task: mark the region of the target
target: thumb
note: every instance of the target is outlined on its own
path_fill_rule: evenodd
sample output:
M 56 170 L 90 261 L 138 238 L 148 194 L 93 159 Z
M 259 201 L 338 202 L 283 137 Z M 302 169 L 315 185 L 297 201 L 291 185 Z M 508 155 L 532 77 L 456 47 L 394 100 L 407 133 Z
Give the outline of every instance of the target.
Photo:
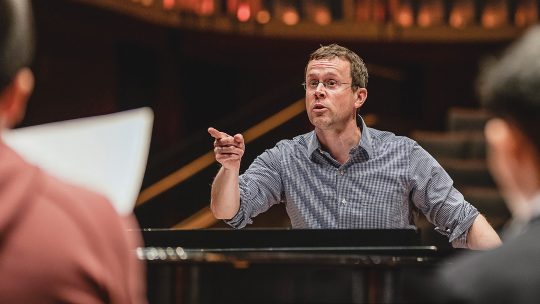
M 235 135 L 234 136 L 234 140 L 238 143 L 243 143 L 244 141 L 244 139 L 242 135 L 241 134 L 237 134 Z

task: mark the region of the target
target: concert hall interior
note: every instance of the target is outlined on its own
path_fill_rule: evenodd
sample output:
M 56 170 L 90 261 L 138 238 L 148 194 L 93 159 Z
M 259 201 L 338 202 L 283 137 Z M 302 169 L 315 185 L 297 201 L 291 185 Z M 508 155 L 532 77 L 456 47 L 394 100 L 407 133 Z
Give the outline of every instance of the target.
M 486 218 L 498 232 L 511 217 L 486 165 L 486 145 L 482 129 L 489 116 L 480 106 L 476 90 L 476 81 L 481 63 L 490 56 L 497 55 L 529 27 L 538 22 L 540 2 L 535 0 L 200 0 L 33 0 L 36 34 L 36 57 L 32 68 L 36 76 L 36 87 L 28 106 L 26 116 L 19 127 L 110 113 L 149 106 L 154 112 L 154 123 L 146 172 L 134 212 L 142 229 L 172 229 L 231 228 L 222 221 L 214 218 L 209 208 L 211 183 L 220 166 L 214 159 L 212 139 L 207 132 L 208 127 L 244 135 L 247 147 L 242 163 L 241 172 L 262 152 L 272 147 L 280 140 L 308 132 L 313 128 L 305 112 L 303 81 L 309 54 L 320 46 L 338 42 L 363 57 L 369 72 L 369 96 L 360 113 L 368 126 L 413 138 L 443 166 L 452 178 L 455 186 Z M 290 228 L 291 224 L 281 203 L 255 218 L 249 228 L 269 229 Z M 433 245 L 443 252 L 454 250 L 424 217 L 417 221 L 423 245 Z M 213 302 L 208 298 L 194 298 L 191 294 L 190 302 Z M 266 269 L 255 274 L 263 278 Z M 149 287 L 150 293 L 160 293 L 153 287 Z M 233 266 L 240 268 L 248 266 L 240 263 Z M 322 282 L 310 281 L 315 287 Z

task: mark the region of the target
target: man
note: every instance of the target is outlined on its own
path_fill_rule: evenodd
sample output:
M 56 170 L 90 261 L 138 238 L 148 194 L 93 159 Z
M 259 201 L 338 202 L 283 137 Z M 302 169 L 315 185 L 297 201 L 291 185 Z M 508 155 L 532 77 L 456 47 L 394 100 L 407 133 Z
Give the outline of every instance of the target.
M 213 183 L 211 195 L 211 209 L 216 218 L 225 219 L 232 227 L 240 228 L 251 222 L 251 218 L 266 210 L 273 204 L 284 202 L 293 228 L 415 228 L 414 221 L 419 211 L 423 212 L 439 231 L 447 236 L 454 246 L 478 249 L 495 247 L 501 242 L 498 236 L 484 218 L 475 208 L 465 201 L 463 197 L 452 185 L 452 180 L 437 162 L 415 142 L 407 138 L 366 127 L 362 119 L 357 113 L 366 100 L 368 75 L 366 67 L 358 55 L 343 47 L 334 44 L 319 48 L 310 57 L 305 71 L 306 111 L 315 130 L 290 140 L 284 140 L 258 157 L 245 173 L 239 176 L 240 161 L 244 151 L 244 140 L 240 134 L 230 136 L 213 128 L 208 130 L 214 140 L 216 160 L 222 165 Z
M 484 70 L 479 83 L 479 89 L 484 105 L 495 115 L 484 128 L 489 150 L 488 164 L 512 214 L 513 222 L 505 234 L 505 244 L 491 251 L 469 256 L 461 257 L 441 270 L 441 279 L 444 285 L 442 301 L 465 303 L 537 303 L 540 297 L 540 113 L 540 27 L 536 26 L 510 48 L 501 59 Z
M 107 200 L 101 196 L 46 175 L 43 171 L 27 162 L 0 140 L 0 303 L 145 303 L 143 265 L 137 260 L 134 250 L 140 242 L 140 236 L 133 240 L 134 234 L 128 235 L 125 228 L 137 226 L 132 218 L 121 219 Z M 27 0 L 0 0 L 0 129 L 12 127 L 22 119 L 27 99 L 32 92 L 34 81 L 32 73 L 28 68 L 33 56 L 32 20 L 30 4 Z

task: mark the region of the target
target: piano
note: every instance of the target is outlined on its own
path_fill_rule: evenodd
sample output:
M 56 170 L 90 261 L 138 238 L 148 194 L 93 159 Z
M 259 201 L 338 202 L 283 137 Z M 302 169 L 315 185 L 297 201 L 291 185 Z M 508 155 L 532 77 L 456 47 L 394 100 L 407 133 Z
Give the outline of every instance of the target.
M 137 256 L 147 264 L 148 295 L 150 303 L 381 303 L 410 302 L 406 286 L 411 277 L 427 276 L 435 265 L 442 259 L 437 247 L 421 244 L 419 232 L 412 230 L 343 230 L 337 229 L 325 230 L 255 229 L 236 230 L 222 229 L 185 230 L 157 229 L 143 229 L 142 234 L 146 246 L 137 249 Z

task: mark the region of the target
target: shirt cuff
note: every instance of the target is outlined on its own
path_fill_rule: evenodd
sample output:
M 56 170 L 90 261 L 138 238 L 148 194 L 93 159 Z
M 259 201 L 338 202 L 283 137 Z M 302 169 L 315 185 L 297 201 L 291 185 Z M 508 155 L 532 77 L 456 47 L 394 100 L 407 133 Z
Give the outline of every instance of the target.
M 434 229 L 438 232 L 444 235 L 449 238 L 449 242 L 451 243 L 453 248 L 468 248 L 467 242 L 468 232 L 470 228 L 479 214 L 478 210 L 471 205 L 471 208 L 467 215 L 459 222 L 460 224 L 456 226 L 453 230 L 449 228 L 437 227 Z
M 468 248 L 467 244 L 467 240 L 468 230 L 466 230 L 466 231 L 452 241 L 451 242 L 453 248 Z
M 249 181 L 245 182 L 248 184 L 247 186 L 241 179 L 239 186 L 240 196 L 240 205 L 238 210 L 235 216 L 228 220 L 224 220 L 225 223 L 236 229 L 240 229 L 243 228 L 247 225 L 253 223 L 252 219 L 246 215 L 245 204 L 244 198 L 251 195 L 249 191 Z
M 246 224 L 243 220 L 244 218 L 241 206 L 240 207 L 238 211 L 234 217 L 228 220 L 224 220 L 224 222 L 233 228 L 238 229 L 240 229 L 246 226 Z

